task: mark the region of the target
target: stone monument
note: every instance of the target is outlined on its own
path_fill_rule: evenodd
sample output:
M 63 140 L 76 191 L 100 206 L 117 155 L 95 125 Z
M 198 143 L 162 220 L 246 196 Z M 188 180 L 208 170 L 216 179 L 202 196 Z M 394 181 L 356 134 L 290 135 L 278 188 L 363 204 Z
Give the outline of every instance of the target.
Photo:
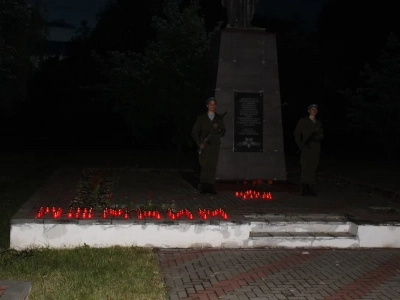
M 229 26 L 219 32 L 215 39 L 212 49 L 212 60 L 209 92 L 210 96 L 215 96 L 218 101 L 218 112 L 228 112 L 225 118 L 226 134 L 222 141 L 217 172 L 217 180 L 248 180 L 263 179 L 286 180 L 286 170 L 284 154 L 282 123 L 276 40 L 275 34 L 268 33 L 263 29 L 251 27 L 250 23 L 253 17 L 256 0 L 224 0 L 223 4 L 227 11 Z

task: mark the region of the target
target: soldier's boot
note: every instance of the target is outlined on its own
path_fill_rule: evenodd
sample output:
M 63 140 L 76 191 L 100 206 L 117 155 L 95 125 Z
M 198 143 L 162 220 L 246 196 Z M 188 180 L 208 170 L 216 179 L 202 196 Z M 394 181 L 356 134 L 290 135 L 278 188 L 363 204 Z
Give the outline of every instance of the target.
M 301 196 L 308 196 L 310 192 L 309 187 L 310 186 L 306 184 L 302 184 L 302 191 Z
M 200 193 L 202 194 L 206 194 L 208 191 L 208 184 L 205 183 L 201 183 L 201 188 Z
M 210 184 L 209 187 L 209 193 L 215 195 L 217 194 L 217 191 L 216 193 L 215 188 L 213 184 Z
M 315 185 L 309 185 L 309 195 L 315 197 L 317 197 L 317 194 L 315 190 Z

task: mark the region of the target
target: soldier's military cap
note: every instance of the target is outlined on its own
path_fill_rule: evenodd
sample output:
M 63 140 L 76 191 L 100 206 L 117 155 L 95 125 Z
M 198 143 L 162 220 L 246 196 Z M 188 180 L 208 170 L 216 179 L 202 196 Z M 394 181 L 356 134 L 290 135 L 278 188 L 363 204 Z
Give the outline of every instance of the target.
M 209 97 L 206 102 L 206 107 L 208 105 L 210 101 L 215 101 L 217 104 L 217 101 L 215 97 Z

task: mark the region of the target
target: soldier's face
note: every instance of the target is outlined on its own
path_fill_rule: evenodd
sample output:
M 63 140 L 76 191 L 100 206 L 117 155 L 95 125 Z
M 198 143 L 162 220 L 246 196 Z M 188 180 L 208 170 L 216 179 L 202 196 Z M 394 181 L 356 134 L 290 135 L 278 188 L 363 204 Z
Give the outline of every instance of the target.
M 318 113 L 318 108 L 314 107 L 312 107 L 309 111 L 310 115 L 312 116 L 316 116 Z
M 215 112 L 217 107 L 217 105 L 215 101 L 211 100 L 207 105 L 208 111 L 213 112 Z

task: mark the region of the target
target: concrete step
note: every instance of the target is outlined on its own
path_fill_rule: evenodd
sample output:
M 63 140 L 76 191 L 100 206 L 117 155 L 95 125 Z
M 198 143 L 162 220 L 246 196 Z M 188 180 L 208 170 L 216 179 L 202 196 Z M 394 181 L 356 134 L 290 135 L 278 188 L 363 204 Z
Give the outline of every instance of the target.
M 358 236 L 349 232 L 250 232 L 250 238 L 263 238 L 278 237 L 283 238 L 281 237 L 288 238 L 353 238 Z
M 269 247 L 274 248 L 274 247 L 297 248 L 323 248 L 327 247 L 342 248 L 355 248 L 359 247 L 359 240 L 357 235 L 347 232 L 338 232 L 334 233 L 320 232 L 256 232 L 258 233 L 251 232 L 250 234 L 249 241 L 252 247 Z
M 252 219 L 251 228 L 249 235 L 249 243 L 254 247 L 279 247 L 296 248 L 300 247 L 317 248 L 325 247 L 346 248 L 359 247 L 358 226 L 341 216 L 315 215 L 262 215 L 253 216 L 248 219 Z
M 329 234 L 346 233 L 350 234 L 354 236 L 357 235 L 358 227 L 357 225 L 351 222 L 331 222 L 309 221 L 293 221 L 291 222 L 280 221 L 276 222 L 251 222 L 252 226 L 251 233 L 257 234 L 262 233 L 291 233 L 295 234 L 310 233 L 324 233 Z

